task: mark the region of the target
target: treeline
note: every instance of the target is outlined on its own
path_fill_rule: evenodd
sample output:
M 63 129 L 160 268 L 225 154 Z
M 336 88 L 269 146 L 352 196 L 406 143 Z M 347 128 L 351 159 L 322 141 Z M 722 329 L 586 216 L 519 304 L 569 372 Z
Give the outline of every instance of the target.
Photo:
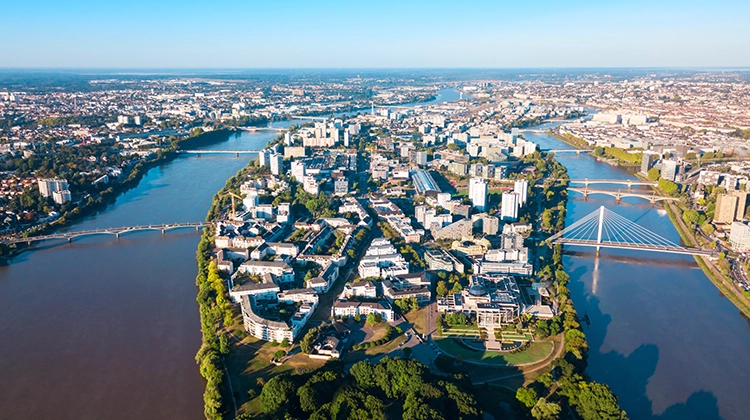
M 538 322 L 535 333 L 541 338 L 563 332 L 564 351 L 561 357 L 553 361 L 554 376 L 550 373 L 543 374 L 535 382 L 517 390 L 516 398 L 527 408 L 529 414 L 537 420 L 558 418 L 564 405 L 570 405 L 583 420 L 607 419 L 625 419 L 625 412 L 620 409 L 616 397 L 606 385 L 587 380 L 585 376 L 589 346 L 581 326 L 567 286 L 570 280 L 562 264 L 562 246 L 558 244 L 553 247 L 550 264 L 544 267 L 543 271 L 552 285 L 552 294 L 558 305 L 559 315 L 548 322 Z M 567 194 L 560 193 L 554 197 L 559 200 L 555 208 L 560 209 L 558 223 L 549 224 L 553 234 L 564 228 L 565 205 L 567 201 Z M 557 179 L 568 179 L 566 169 L 555 160 L 547 155 L 547 166 Z
M 631 153 L 623 149 L 615 147 L 605 147 L 597 146 L 594 150 L 594 155 L 600 157 L 604 156 L 605 157 L 614 158 L 627 163 L 636 164 L 640 164 L 642 157 L 642 152 L 635 153 Z
M 344 373 L 342 361 L 331 361 L 323 368 L 311 374 L 290 376 L 277 376 L 265 383 L 260 395 L 260 407 L 266 419 L 296 419 L 307 418 L 312 420 L 335 419 L 358 419 L 365 420 L 398 419 L 410 420 L 425 419 L 481 419 L 481 410 L 473 393 L 470 382 L 466 376 L 437 376 L 431 373 L 428 367 L 417 361 L 399 358 L 384 357 L 376 364 L 361 361 L 352 366 L 348 373 Z M 260 417 L 245 414 L 237 418 L 243 420 Z
M 204 412 L 206 419 L 222 419 L 222 398 L 224 374 L 221 366 L 221 356 L 229 353 L 229 338 L 223 331 L 222 324 L 228 327 L 232 326 L 233 320 L 231 306 L 226 298 L 227 292 L 225 283 L 219 275 L 215 264 L 212 260 L 211 251 L 213 244 L 213 228 L 209 227 L 204 230 L 197 252 L 198 272 L 196 279 L 198 290 L 197 299 L 201 321 L 202 343 L 195 357 L 200 373 L 207 380 L 204 395 Z

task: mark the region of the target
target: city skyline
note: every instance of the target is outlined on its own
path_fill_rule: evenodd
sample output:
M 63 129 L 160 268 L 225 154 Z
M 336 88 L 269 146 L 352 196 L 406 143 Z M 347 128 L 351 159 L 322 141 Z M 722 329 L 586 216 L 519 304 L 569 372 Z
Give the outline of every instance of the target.
M 0 68 L 259 68 L 587 68 L 650 67 L 688 68 L 749 67 L 750 58 L 738 53 L 750 49 L 750 30 L 740 19 L 750 7 L 738 1 L 719 1 L 707 5 L 694 2 L 629 3 L 627 7 L 583 1 L 569 3 L 499 4 L 478 1 L 459 6 L 444 2 L 398 4 L 390 1 L 374 4 L 348 4 L 344 2 L 263 4 L 234 4 L 219 8 L 191 2 L 153 4 L 137 1 L 123 7 L 80 1 L 63 5 L 45 1 L 8 4 L 0 36 L 13 41 L 0 46 Z

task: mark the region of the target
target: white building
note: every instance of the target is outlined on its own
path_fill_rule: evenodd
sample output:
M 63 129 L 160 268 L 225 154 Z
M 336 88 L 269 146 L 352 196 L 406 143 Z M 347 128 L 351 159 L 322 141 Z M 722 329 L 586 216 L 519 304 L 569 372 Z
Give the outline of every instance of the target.
M 293 161 L 291 164 L 291 175 L 299 182 L 303 181 L 306 174 L 306 166 L 304 162 L 300 161 Z
M 67 202 L 71 201 L 71 193 L 69 190 L 65 189 L 66 190 L 58 190 L 53 192 L 52 195 L 53 201 L 57 204 L 61 205 Z
M 661 173 L 661 177 L 665 179 L 670 181 L 674 181 L 676 177 L 677 171 L 677 161 L 673 160 L 663 160 L 662 163 Z
M 275 153 L 270 156 L 270 162 L 271 174 L 279 176 L 283 173 L 283 155 Z
M 501 217 L 503 221 L 516 221 L 518 218 L 519 198 L 518 194 L 506 192 L 502 194 Z
M 409 273 L 409 266 L 405 259 L 386 238 L 379 238 L 372 241 L 371 245 L 364 256 L 360 261 L 358 268 L 358 272 L 361 278 L 395 276 Z
M 480 211 L 485 211 L 487 206 L 487 193 L 488 189 L 487 184 L 483 179 L 479 178 L 471 178 L 469 185 L 469 197 L 471 201 L 473 206 Z
M 376 302 L 363 302 L 342 300 L 338 300 L 333 304 L 331 316 L 338 317 L 344 316 L 351 317 L 358 315 L 364 318 L 371 313 L 379 313 L 381 316 L 383 321 L 390 321 L 394 320 L 394 313 L 390 304 L 386 301 Z
M 66 180 L 54 179 L 38 179 L 38 185 L 39 191 L 42 196 L 46 198 L 51 197 L 55 191 L 61 191 L 70 189 Z
M 528 191 L 528 181 L 525 179 L 517 179 L 514 184 L 514 193 L 519 194 L 519 201 L 518 206 L 520 207 L 526 204 Z
M 744 223 L 740 222 L 733 222 L 731 226 L 731 231 L 729 240 L 733 248 L 738 251 L 745 251 L 750 250 L 750 226 Z

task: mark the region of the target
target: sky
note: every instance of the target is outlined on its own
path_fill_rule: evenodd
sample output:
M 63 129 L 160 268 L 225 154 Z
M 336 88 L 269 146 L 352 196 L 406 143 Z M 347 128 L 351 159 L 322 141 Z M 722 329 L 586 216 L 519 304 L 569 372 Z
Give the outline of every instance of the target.
M 304 1 L 255 1 L 133 0 L 124 2 L 67 0 L 63 1 L 5 0 L 0 8 L 0 68 L 440 68 L 635 67 L 750 67 L 750 1 L 723 0 L 535 1 L 406 0 Z

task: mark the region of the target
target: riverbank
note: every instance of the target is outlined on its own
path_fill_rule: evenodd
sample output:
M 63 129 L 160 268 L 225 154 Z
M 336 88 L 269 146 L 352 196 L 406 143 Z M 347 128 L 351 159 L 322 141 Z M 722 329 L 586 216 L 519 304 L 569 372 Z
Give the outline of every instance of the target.
M 190 137 L 186 137 L 173 141 L 169 148 L 157 151 L 154 156 L 141 160 L 133 165 L 126 179 L 102 191 L 96 198 L 90 196 L 87 202 L 64 214 L 53 222 L 43 224 L 30 229 L 23 233 L 21 237 L 30 237 L 48 234 L 71 226 L 92 215 L 106 210 L 124 193 L 137 187 L 147 172 L 158 166 L 168 164 L 179 156 L 178 150 L 186 148 L 196 148 L 224 141 L 237 130 L 227 128 L 204 133 Z M 33 247 L 24 243 L 11 245 L 0 244 L 0 258 L 10 261 L 14 257 Z
M 694 259 L 705 275 L 726 298 L 746 316 L 750 317 L 750 300 L 744 296 L 729 282 L 723 276 L 710 259 L 700 256 L 694 256 Z M 687 246 L 699 246 L 695 237 L 682 219 L 682 210 L 672 202 L 665 202 L 664 208 L 669 218 L 680 237 Z M 640 174 L 635 174 L 640 180 L 651 181 Z M 655 188 L 661 195 L 666 195 L 662 190 L 657 187 Z
M 722 294 L 725 297 L 745 315 L 750 317 L 750 301 L 745 297 L 735 288 L 733 284 L 729 283 L 715 266 L 711 260 L 702 256 L 693 256 L 696 262 L 706 276 Z M 689 229 L 681 219 L 681 211 L 672 203 L 667 203 L 665 209 L 672 223 L 680 236 L 685 243 L 690 246 L 696 246 L 697 242 Z

